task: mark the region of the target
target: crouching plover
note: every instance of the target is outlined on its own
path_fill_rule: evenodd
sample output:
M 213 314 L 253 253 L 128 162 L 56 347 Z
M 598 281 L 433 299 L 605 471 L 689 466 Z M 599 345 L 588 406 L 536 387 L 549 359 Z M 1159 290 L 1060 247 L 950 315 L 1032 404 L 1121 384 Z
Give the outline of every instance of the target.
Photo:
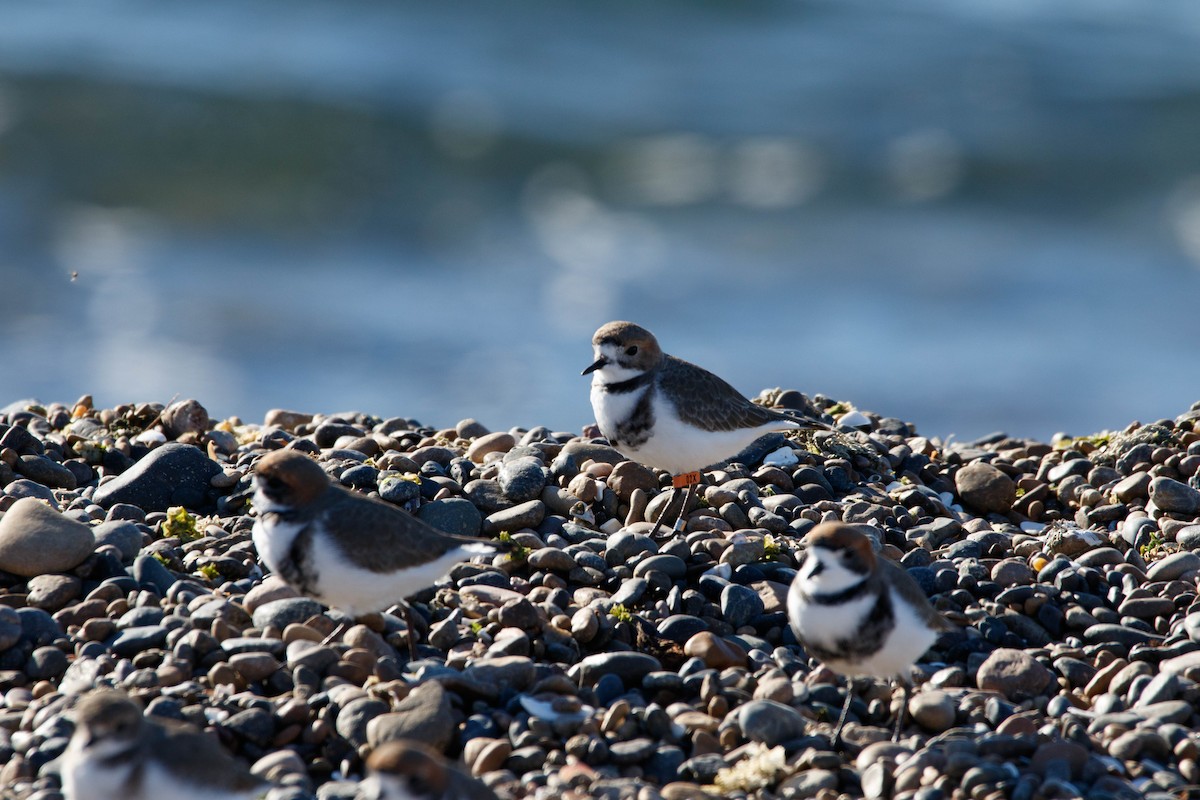
M 68 800 L 221 800 L 249 800 L 264 797 L 269 787 L 220 746 L 215 738 L 187 725 L 166 720 L 156 721 L 145 718 L 139 706 L 121 691 L 102 689 L 87 694 L 73 710 L 77 726 L 60 761 L 64 796 Z
M 260 515 L 253 528 L 253 541 L 263 562 L 296 590 L 353 616 L 379 611 L 396 604 L 402 605 L 407 619 L 410 656 L 415 656 L 415 629 L 406 597 L 432 585 L 455 565 L 476 556 L 491 554 L 501 548 L 495 543 L 445 533 L 426 524 L 402 510 L 383 501 L 356 494 L 334 484 L 313 458 L 294 450 L 279 450 L 260 458 L 255 467 L 253 504 Z
M 415 741 L 390 741 L 375 749 L 366 761 L 370 775 L 360 783 L 357 793 L 358 800 L 496 800 L 496 794 L 484 784 L 467 774 L 434 750 Z
M 881 556 L 877 556 L 867 535 L 851 526 L 838 523 L 824 523 L 809 533 L 807 554 L 789 590 L 787 605 L 792 629 L 808 652 L 834 671 L 848 677 L 863 676 L 898 680 L 902 685 L 904 702 L 897 717 L 893 740 L 899 739 L 908 699 L 911 668 L 935 641 L 940 631 L 954 629 L 931 605 L 924 593 L 904 568 Z M 847 717 L 853 694 L 852 680 L 848 680 L 846 700 L 832 737 L 836 744 Z
M 593 373 L 590 398 L 600 431 L 618 451 L 645 465 L 667 471 L 676 477 L 675 490 L 686 485 L 689 489 L 680 513 L 681 518 L 701 476 L 695 471 L 731 458 L 768 432 L 829 426 L 823 423 L 754 404 L 721 378 L 700 367 L 662 352 L 654 334 L 631 322 L 615 321 L 598 328 L 592 339 L 595 359 L 581 374 Z

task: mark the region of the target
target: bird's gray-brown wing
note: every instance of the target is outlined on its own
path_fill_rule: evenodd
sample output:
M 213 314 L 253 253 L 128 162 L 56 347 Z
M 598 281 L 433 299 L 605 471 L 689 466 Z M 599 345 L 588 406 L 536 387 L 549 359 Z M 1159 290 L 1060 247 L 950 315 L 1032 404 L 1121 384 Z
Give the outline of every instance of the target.
M 339 529 L 338 547 L 374 572 L 391 572 L 401 568 L 415 566 L 435 560 L 449 551 L 467 544 L 482 543 L 502 549 L 502 543 L 446 533 L 433 527 L 395 506 L 374 498 L 358 497 L 356 502 L 325 513 L 336 514 Z M 332 491 L 341 492 L 346 491 L 332 486 Z
M 242 794 L 269 788 L 266 783 L 252 774 L 245 764 L 226 751 L 213 737 L 188 725 L 170 720 L 148 720 L 149 728 L 145 743 L 149 755 L 166 765 L 183 780 L 194 785 L 205 787 L 215 794 Z
M 955 626 L 934 608 L 925 593 L 904 567 L 896 564 L 885 557 L 879 556 L 877 563 L 880 568 L 887 571 L 893 578 L 892 582 L 898 593 L 916 609 L 924 622 L 934 629 L 947 631 L 954 630 Z
M 659 381 L 664 393 L 686 398 L 686 402 L 676 405 L 676 412 L 684 422 L 711 430 L 726 431 L 759 427 L 774 422 L 792 422 L 804 424 L 805 420 L 753 403 L 720 377 L 691 363 L 666 355 L 661 369 Z

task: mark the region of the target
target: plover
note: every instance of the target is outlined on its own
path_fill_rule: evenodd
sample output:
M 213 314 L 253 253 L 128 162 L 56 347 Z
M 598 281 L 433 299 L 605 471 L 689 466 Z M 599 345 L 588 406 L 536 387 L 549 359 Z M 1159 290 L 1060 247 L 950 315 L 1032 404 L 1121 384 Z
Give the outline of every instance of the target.
M 261 458 L 255 466 L 253 503 L 259 514 L 252 531 L 253 541 L 263 562 L 298 591 L 354 617 L 399 605 L 403 607 L 408 625 L 410 655 L 415 656 L 416 631 L 406 597 L 428 587 L 457 564 L 501 549 L 496 543 L 446 533 L 433 528 L 404 511 L 381 500 L 354 493 L 335 484 L 313 458 L 294 450 L 277 450 Z
M 701 476 L 696 471 L 731 458 L 768 432 L 827 426 L 822 423 L 755 404 L 714 373 L 663 352 L 653 333 L 631 322 L 616 321 L 601 326 L 592 338 L 595 360 L 581 374 L 593 374 L 590 398 L 600 431 L 616 449 L 635 461 L 676 475 L 673 488 L 689 487 L 680 518 Z
M 145 718 L 139 706 L 121 691 L 101 689 L 84 696 L 74 710 L 75 730 L 60 761 L 63 790 L 66 800 L 164 800 L 247 800 L 264 797 L 270 786 L 251 774 L 247 767 L 224 750 L 215 738 L 188 725 L 167 720 L 156 721 Z
M 467 774 L 434 750 L 416 741 L 390 741 L 375 749 L 365 762 L 371 774 L 360 783 L 357 794 L 358 800 L 496 800 L 496 794 L 484 784 Z
M 853 698 L 853 677 L 864 676 L 896 680 L 902 685 L 903 701 L 892 739 L 898 740 L 907 706 L 912 667 L 933 644 L 940 631 L 954 629 L 931 605 L 926 595 L 904 568 L 875 553 L 868 535 L 852 526 L 839 523 L 823 523 L 809 533 L 807 554 L 790 588 L 787 603 L 792 629 L 808 653 L 836 672 L 848 678 L 846 701 L 832 736 L 835 743 L 840 736 Z

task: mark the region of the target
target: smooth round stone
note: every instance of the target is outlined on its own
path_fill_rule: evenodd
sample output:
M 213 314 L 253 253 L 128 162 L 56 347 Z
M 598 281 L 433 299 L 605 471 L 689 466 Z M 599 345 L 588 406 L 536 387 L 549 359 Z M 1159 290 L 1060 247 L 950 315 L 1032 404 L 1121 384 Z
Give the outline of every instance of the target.
M 271 653 L 261 652 L 254 653 L 249 652 L 232 655 L 229 659 L 229 663 L 232 668 L 244 677 L 247 681 L 254 682 L 265 680 L 273 674 L 280 666 L 279 662 Z
M 51 508 L 58 509 L 59 505 L 56 497 L 50 488 L 28 479 L 16 479 L 4 486 L 3 493 L 8 496 L 20 499 L 25 498 L 30 498 L 39 500 L 49 504 Z
M 1200 555 L 1190 551 L 1181 551 L 1169 555 L 1162 559 L 1150 565 L 1146 573 L 1148 581 L 1168 581 L 1177 579 L 1186 573 L 1196 570 L 1200 570 Z
M 932 690 L 917 693 L 909 700 L 908 709 L 913 719 L 925 730 L 932 733 L 940 733 L 946 731 L 954 725 L 956 717 L 956 705 L 949 695 L 942 691 Z
M 571 671 L 577 671 L 582 685 L 592 685 L 606 674 L 612 674 L 620 677 L 626 686 L 637 686 L 648 673 L 662 670 L 662 666 L 659 660 L 648 654 L 633 652 L 614 652 L 596 654 L 586 657 L 573 667 Z
M 1145 597 L 1143 598 L 1133 598 L 1123 601 L 1118 608 L 1118 613 L 1124 616 L 1130 616 L 1142 619 L 1151 620 L 1158 616 L 1170 616 L 1175 610 L 1174 602 L 1170 598 L 1160 597 Z
M 806 720 L 800 713 L 790 706 L 768 700 L 752 700 L 739 707 L 735 713 L 738 724 L 746 738 L 772 746 L 803 737 L 806 727 Z
M 708 631 L 701 631 L 688 639 L 683 647 L 685 655 L 701 659 L 708 668 L 723 669 L 730 667 L 745 667 L 747 663 L 747 655 L 745 651 L 731 642 Z
M 744 625 L 764 612 L 765 606 L 762 599 L 757 592 L 748 587 L 735 584 L 731 584 L 724 587 L 720 597 L 720 606 L 723 618 L 736 629 Z
M 609 566 L 615 566 L 626 563 L 633 557 L 645 553 L 659 553 L 658 544 L 647 535 L 628 531 L 621 531 L 608 538 L 606 547 L 605 559 Z
M 1151 481 L 1149 487 L 1149 498 L 1156 506 L 1164 511 L 1186 515 L 1193 515 L 1200 510 L 1200 492 L 1186 484 L 1164 476 L 1158 476 Z
M 419 480 L 410 480 L 395 472 L 384 472 L 379 475 L 377 486 L 381 499 L 394 504 L 402 506 L 417 499 L 420 495 L 421 487 Z
M 658 747 L 658 743 L 648 738 L 640 737 L 631 740 L 613 743 L 610 747 L 610 760 L 615 764 L 621 766 L 628 766 L 640 763 L 651 757 Z
M 1112 547 L 1100 547 L 1089 551 L 1077 557 L 1074 561 L 1081 566 L 1086 566 L 1096 568 L 1124 563 L 1124 557 L 1120 551 Z
M 678 556 L 667 554 L 656 554 L 648 557 L 640 561 L 634 568 L 634 576 L 639 577 L 645 577 L 653 571 L 658 571 L 663 573 L 673 580 L 681 580 L 686 576 L 687 568 L 686 563 Z
M 1023 651 L 1009 648 L 999 648 L 991 653 L 979 668 L 976 681 L 979 688 L 986 691 L 995 691 L 1010 700 L 1020 700 L 1036 696 L 1046 689 L 1053 680 L 1053 674 L 1033 658 Z
M 444 532 L 467 536 L 479 536 L 483 522 L 482 514 L 469 500 L 462 498 L 447 498 L 422 504 L 415 514 L 420 520 Z
M 558 548 L 552 547 L 545 547 L 537 550 L 530 554 L 528 558 L 529 565 L 532 569 L 564 572 L 568 572 L 577 566 L 575 559 L 568 553 Z
M 298 639 L 288 643 L 285 656 L 288 667 L 293 670 L 299 667 L 304 667 L 321 674 L 339 659 L 335 650 L 318 642 L 305 639 Z
M 674 614 L 661 621 L 657 627 L 659 633 L 662 637 L 682 644 L 686 642 L 697 634 L 708 629 L 708 623 L 696 616 L 684 614 Z
M 164 647 L 169 631 L 165 627 L 158 625 L 147 625 L 127 628 L 119 632 L 116 638 L 111 645 L 112 652 L 120 657 L 131 658 L 146 650 Z
M 266 747 L 274 737 L 275 733 L 274 721 L 271 713 L 259 708 L 251 708 L 235 713 L 224 721 L 221 726 L 235 735 L 238 739 L 249 742 L 259 747 Z
M 1006 559 L 999 562 L 991 569 L 991 580 L 1003 587 L 1032 584 L 1036 577 L 1034 571 L 1025 561 L 1018 559 Z
M 82 592 L 82 581 L 75 576 L 51 574 L 33 577 L 28 582 L 28 590 L 27 601 L 29 605 L 52 612 L 60 610 L 69 603 L 79 598 Z
M 110 520 L 102 523 L 92 528 L 92 533 L 95 540 L 96 547 L 107 545 L 115 547 L 120 553 L 122 562 L 127 564 L 132 562 L 137 556 L 143 544 L 143 532 L 133 522 L 126 520 Z
M 207 457 L 203 450 L 191 445 L 172 442 L 155 449 L 113 480 L 103 484 L 94 492 L 93 500 L 106 509 L 118 503 L 128 503 L 148 511 L 166 511 L 173 506 L 182 506 L 192 509 L 203 509 L 211 506 L 210 491 L 212 478 L 223 471 L 221 466 Z
M 537 676 L 537 666 L 530 657 L 519 655 L 504 655 L 477 660 L 464 670 L 463 674 L 469 679 L 477 683 L 495 687 L 498 692 L 503 693 L 507 691 L 523 691 L 533 684 Z
M 48 573 L 69 571 L 83 562 L 94 551 L 95 541 L 90 529 L 85 525 L 62 515 L 35 499 L 23 498 L 13 503 L 0 520 L 0 569 L 24 577 L 31 577 Z
M 522 457 L 502 463 L 498 476 L 498 482 L 506 498 L 514 503 L 520 504 L 539 498 L 546 483 L 546 475 L 540 462 L 532 457 Z
M 367 729 L 371 720 L 389 711 L 389 705 L 381 700 L 371 697 L 361 697 L 351 701 L 338 711 L 335 725 L 335 729 L 340 736 L 356 748 L 363 746 L 367 743 Z
M 494 432 L 479 436 L 471 443 L 466 452 L 466 458 L 481 465 L 484 461 L 486 456 L 492 453 L 505 453 L 517 445 L 516 437 L 507 432 Z
M 18 460 L 14 468 L 17 473 L 46 487 L 69 490 L 74 490 L 76 486 L 76 479 L 74 473 L 68 468 L 43 455 L 23 455 Z
M 535 528 L 545 519 L 546 509 L 545 504 L 539 499 L 534 499 L 488 515 L 483 522 L 483 532 L 491 534 L 514 531 L 526 528 Z
M 656 473 L 652 470 L 634 461 L 625 461 L 616 465 L 606 480 L 608 487 L 612 489 L 622 503 L 628 503 L 634 491 L 640 489 L 648 494 L 656 492 L 659 488 L 659 483 Z
M 380 714 L 370 719 L 367 724 L 367 742 L 375 749 L 385 742 L 407 739 L 416 739 L 439 751 L 443 751 L 453 738 L 457 725 L 447 693 L 438 681 L 429 681 L 418 685 L 404 698 L 395 705 L 393 712 Z
M 1182 682 L 1177 675 L 1168 671 L 1164 671 L 1154 676 L 1140 693 L 1134 706 L 1135 709 L 1142 708 L 1159 703 L 1175 700 L 1182 688 Z
M 611 599 L 614 604 L 620 604 L 628 607 L 635 604 L 640 601 L 649 587 L 648 581 L 643 578 L 637 577 L 624 580 L 618 590 L 612 595 Z
M 323 613 L 324 609 L 317 601 L 304 597 L 296 597 L 276 600 L 265 603 L 255 609 L 252 615 L 253 626 L 261 629 L 269 627 L 273 627 L 278 630 L 282 630 L 292 623 L 301 623 L 313 616 Z
M 35 649 L 29 658 L 25 666 L 25 674 L 30 678 L 36 680 L 47 680 L 57 678 L 64 674 L 70 664 L 67 655 L 57 648 L 52 646 L 44 646 Z
M 507 739 L 487 739 L 483 737 L 469 740 L 463 753 L 473 775 L 480 776 L 501 768 L 512 753 L 512 743 Z M 482 742 L 472 747 L 475 742 Z
M 1087 628 L 1084 632 L 1084 638 L 1091 643 L 1115 643 L 1130 647 L 1134 645 L 1160 641 L 1161 637 L 1139 630 L 1112 623 L 1100 623 Z
M 1016 497 L 1016 485 L 1010 477 L 997 468 L 977 460 L 959 469 L 954 476 L 955 487 L 965 503 L 986 513 L 1005 513 L 1010 509 Z
M 1194 524 L 1183 527 L 1177 530 L 1175 534 L 1175 540 L 1180 547 L 1184 550 L 1190 551 L 1200 549 L 1200 524 Z

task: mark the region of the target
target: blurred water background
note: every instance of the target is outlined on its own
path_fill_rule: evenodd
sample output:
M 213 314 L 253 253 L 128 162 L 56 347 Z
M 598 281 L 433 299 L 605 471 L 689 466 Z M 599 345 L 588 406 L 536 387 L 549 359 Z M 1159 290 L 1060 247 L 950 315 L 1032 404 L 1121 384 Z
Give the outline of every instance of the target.
M 412 416 L 439 427 L 472 415 L 495 429 L 540 424 L 573 431 L 592 420 L 584 377 L 592 330 L 609 319 L 634 319 L 656 332 L 667 351 L 710 367 L 749 394 L 774 385 L 827 395 L 916 423 L 921 433 L 970 439 L 1000 429 L 1019 435 L 1081 434 L 1180 413 L 1200 397 L 1200 8 L 1194 0 L 969 0 L 459 4 L 333 0 L 93 1 L 0 5 L 0 398 L 70 402 L 87 391 L 101 404 L 195 396 L 215 415 L 257 420 L 270 407 Z

